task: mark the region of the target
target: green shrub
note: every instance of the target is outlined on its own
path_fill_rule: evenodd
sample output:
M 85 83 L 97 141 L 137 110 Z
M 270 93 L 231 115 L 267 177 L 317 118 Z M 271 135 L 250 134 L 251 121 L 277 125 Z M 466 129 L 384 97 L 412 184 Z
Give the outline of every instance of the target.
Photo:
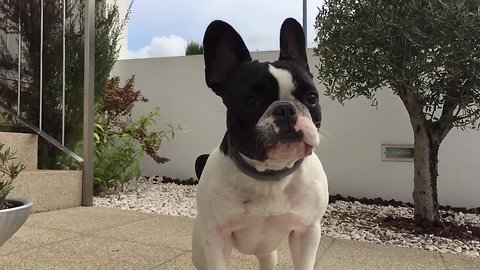
M 151 157 L 158 163 L 166 163 L 168 159 L 157 154 L 163 141 L 169 141 L 174 138 L 175 132 L 178 128 L 168 125 L 168 130 L 162 131 L 148 132 L 156 122 L 156 118 L 160 116 L 158 107 L 154 110 L 146 115 L 140 117 L 138 121 L 131 120 L 119 123 L 115 121 L 97 122 L 95 136 L 96 152 L 95 150 L 94 187 L 95 194 L 114 192 L 123 189 L 123 185 L 132 179 L 140 176 L 140 170 L 138 160 L 147 154 Z
M 135 142 L 133 138 L 128 135 L 119 133 L 120 134 L 105 134 L 104 141 L 96 141 L 96 146 L 94 166 L 94 190 L 96 194 L 114 191 L 123 189 L 123 185 L 130 180 L 139 176 L 140 174 L 140 170 L 138 160 L 142 155 L 142 152 Z M 97 130 L 96 134 L 103 131 L 101 126 L 97 126 Z
M 12 161 L 16 159 L 15 154 L 9 147 L 4 150 L 4 144 L 0 143 L 0 210 L 3 209 L 9 208 L 11 205 L 7 202 L 6 198 L 10 192 L 14 189 L 13 182 L 14 180 L 22 170 L 24 170 L 25 166 L 19 163 L 15 164 Z
M 140 92 L 134 88 L 134 76 L 126 81 L 125 86 L 121 87 L 119 77 L 114 77 L 109 80 L 104 90 L 104 94 L 96 105 L 95 109 L 96 117 L 96 124 L 94 134 L 95 145 L 94 166 L 94 194 L 113 193 L 123 189 L 124 184 L 133 179 L 140 176 L 139 159 L 148 154 L 156 163 L 161 164 L 167 162 L 168 158 L 161 156 L 159 152 L 162 142 L 173 140 L 175 132 L 183 128 L 178 126 L 167 125 L 167 130 L 151 131 L 160 116 L 159 108 L 139 117 L 138 120 L 133 120 L 131 114 L 132 110 L 136 103 L 149 101 Z M 76 153 L 82 153 L 83 142 L 76 145 Z M 76 167 L 69 164 L 69 168 Z M 64 159 L 63 164 L 68 164 Z M 75 165 L 80 168 L 80 163 Z

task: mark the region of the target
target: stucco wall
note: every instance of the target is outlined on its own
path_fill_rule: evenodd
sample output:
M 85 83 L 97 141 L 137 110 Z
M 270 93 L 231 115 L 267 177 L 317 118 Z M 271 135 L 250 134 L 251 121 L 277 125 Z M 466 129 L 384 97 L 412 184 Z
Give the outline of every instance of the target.
M 397 97 L 393 95 L 389 89 L 379 92 L 378 98 L 379 108 L 369 106 L 371 102 L 362 98 L 346 102 L 343 106 L 325 96 L 321 99 L 323 118 L 321 131 L 323 138 L 320 145 L 316 151 L 323 163 L 328 177 L 330 193 L 372 198 L 377 197 L 407 201 L 412 201 L 413 181 L 413 162 L 381 162 L 381 144 L 413 144 L 413 135 L 406 111 Z M 158 165 L 148 158 L 144 158 L 141 162 L 142 174 L 147 175 L 164 175 L 172 177 L 185 178 L 194 176 L 194 161 L 198 155 L 209 152 L 219 144 L 225 130 L 225 108 L 219 98 L 205 86 L 203 71 L 204 67 L 202 56 L 124 60 L 118 61 L 112 75 L 119 75 L 123 81 L 135 73 L 136 85 L 151 102 L 134 108 L 134 115 L 144 114 L 159 105 L 162 117 L 158 127 L 163 128 L 165 123 L 185 125 L 190 131 L 178 134 L 174 141 L 164 144 L 161 150 L 162 155 L 171 158 L 170 162 L 164 165 Z M 440 150 L 439 177 L 439 199 L 441 204 L 471 207 L 480 207 L 480 132 L 453 130 L 444 141 Z M 252 54 L 254 59 L 274 61 L 278 56 L 278 52 L 261 52 Z M 314 66 L 319 62 L 311 57 L 311 50 L 309 62 L 313 73 L 317 73 Z M 318 85 L 319 92 L 323 93 L 325 89 L 323 85 Z

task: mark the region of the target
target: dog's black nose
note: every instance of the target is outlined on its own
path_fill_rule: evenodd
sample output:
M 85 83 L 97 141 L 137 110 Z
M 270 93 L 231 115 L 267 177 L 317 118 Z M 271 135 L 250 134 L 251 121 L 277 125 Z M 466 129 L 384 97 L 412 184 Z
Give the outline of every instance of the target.
M 293 104 L 289 102 L 281 102 L 283 103 L 277 105 L 273 110 L 272 115 L 276 117 L 285 119 L 286 120 L 293 120 L 296 118 L 297 114 L 297 110 Z
M 297 109 L 292 102 L 284 101 L 278 104 L 273 108 L 272 115 L 274 118 L 274 122 L 278 129 L 278 139 L 282 142 L 296 141 L 300 141 L 303 139 L 303 135 L 302 131 L 297 131 L 295 127 L 297 122 L 298 117 L 298 113 Z

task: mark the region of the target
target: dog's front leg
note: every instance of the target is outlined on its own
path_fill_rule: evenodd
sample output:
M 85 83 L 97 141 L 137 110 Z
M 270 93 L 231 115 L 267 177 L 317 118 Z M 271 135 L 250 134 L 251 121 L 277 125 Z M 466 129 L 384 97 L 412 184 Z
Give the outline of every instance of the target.
M 292 231 L 289 236 L 289 243 L 293 264 L 295 270 L 313 270 L 315 262 L 316 254 L 321 236 L 320 219 L 313 224 L 304 232 Z
M 199 270 L 227 270 L 230 257 L 233 246 L 229 234 L 217 228 L 212 227 L 206 228 L 196 223 L 194 230 L 193 258 L 195 267 Z

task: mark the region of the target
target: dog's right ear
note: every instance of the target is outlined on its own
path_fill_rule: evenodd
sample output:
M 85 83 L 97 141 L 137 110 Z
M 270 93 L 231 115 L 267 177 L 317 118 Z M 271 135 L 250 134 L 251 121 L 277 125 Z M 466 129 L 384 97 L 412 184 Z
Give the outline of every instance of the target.
M 241 36 L 228 23 L 218 20 L 211 22 L 206 30 L 203 41 L 203 49 L 205 65 L 205 75 L 207 86 L 211 88 L 215 93 L 221 97 L 223 97 L 225 86 L 233 73 L 242 63 L 251 61 L 251 56 Z

